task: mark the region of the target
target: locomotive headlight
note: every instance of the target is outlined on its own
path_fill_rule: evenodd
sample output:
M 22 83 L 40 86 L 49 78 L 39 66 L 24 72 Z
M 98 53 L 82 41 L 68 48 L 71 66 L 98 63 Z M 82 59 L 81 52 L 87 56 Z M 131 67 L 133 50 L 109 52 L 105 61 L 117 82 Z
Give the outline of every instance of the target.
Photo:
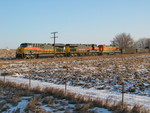
M 17 50 L 18 55 L 19 54 L 22 54 L 23 52 L 23 48 L 21 47 L 20 46 Z

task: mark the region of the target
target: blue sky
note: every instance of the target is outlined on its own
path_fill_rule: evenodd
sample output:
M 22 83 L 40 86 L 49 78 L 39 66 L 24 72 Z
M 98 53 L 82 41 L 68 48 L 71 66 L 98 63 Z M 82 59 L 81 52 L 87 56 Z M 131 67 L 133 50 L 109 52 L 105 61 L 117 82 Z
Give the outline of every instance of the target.
M 124 32 L 128 34 L 129 32 L 135 41 L 141 38 L 145 37 L 150 38 L 150 0 L 0 0 L 0 48 L 17 48 L 20 44 L 24 42 L 39 43 L 53 43 L 52 35 L 51 32 L 58 31 L 56 42 L 59 43 L 84 43 L 105 44 L 110 44 L 110 42 L 116 35 Z

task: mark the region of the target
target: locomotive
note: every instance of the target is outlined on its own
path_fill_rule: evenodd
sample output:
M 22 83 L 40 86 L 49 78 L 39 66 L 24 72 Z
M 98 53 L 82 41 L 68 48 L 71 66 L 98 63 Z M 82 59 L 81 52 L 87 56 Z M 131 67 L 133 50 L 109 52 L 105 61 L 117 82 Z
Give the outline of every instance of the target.
M 20 58 L 29 59 L 43 57 L 66 57 L 83 56 L 95 56 L 107 54 L 107 55 L 116 54 L 126 54 L 143 53 L 150 53 L 150 49 L 149 48 L 141 49 L 128 48 L 124 49 L 120 49 L 119 47 L 115 46 L 100 45 L 94 44 L 61 44 L 37 43 L 23 43 L 19 45 L 21 46 L 17 48 L 16 53 L 16 58 Z
M 107 54 L 114 54 L 121 53 L 121 51 L 119 47 L 113 46 L 100 45 L 94 44 L 56 44 L 42 43 L 23 43 L 19 45 L 21 46 L 17 48 L 16 53 L 16 58 L 22 58 L 29 59 L 43 57 L 65 57 L 82 56 L 93 56 Z

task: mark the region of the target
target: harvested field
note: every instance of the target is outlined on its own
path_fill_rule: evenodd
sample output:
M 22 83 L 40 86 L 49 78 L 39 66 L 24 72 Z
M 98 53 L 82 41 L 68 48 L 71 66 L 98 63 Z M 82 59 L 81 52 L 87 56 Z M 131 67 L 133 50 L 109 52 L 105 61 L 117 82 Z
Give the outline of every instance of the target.
M 128 93 L 142 95 L 150 96 L 150 55 L 146 54 L 148 55 L 132 56 L 110 56 L 85 57 L 67 58 L 63 58 L 41 59 L 18 60 L 0 61 L 1 69 L 1 70 L 5 71 L 6 75 L 21 75 L 18 77 L 29 78 L 33 78 L 31 79 L 58 84 L 64 84 L 64 81 L 66 81 L 68 85 L 73 86 L 79 86 L 83 88 L 94 88 L 98 90 L 107 90 L 121 92 L 122 88 L 122 83 L 126 84 L 125 85 L 125 92 Z
M 0 59 L 8 59 L 15 58 L 16 50 L 14 49 L 0 49 Z
M 51 83 L 59 85 L 64 85 L 67 81 L 67 85 L 71 87 L 80 87 L 81 89 L 97 91 L 101 92 L 102 91 L 107 91 L 110 93 L 114 93 L 118 94 L 122 92 L 122 84 L 124 84 L 125 88 L 125 93 L 130 95 L 141 96 L 141 99 L 146 97 L 148 102 L 150 102 L 150 66 L 150 54 L 134 54 L 130 55 L 120 55 L 104 56 L 86 57 L 82 57 L 58 58 L 36 59 L 20 60 L 22 59 L 12 60 L 0 60 L 0 70 L 3 71 L 3 75 L 6 75 L 6 79 L 9 76 L 13 76 L 14 78 L 25 79 L 29 79 L 39 81 L 43 83 Z M 136 104 L 138 104 L 142 105 L 148 108 L 150 108 L 145 102 L 141 103 L 140 102 Z M 127 98 L 126 102 L 129 101 L 128 105 L 130 105 L 134 106 L 135 105 L 131 104 L 129 100 Z M 92 92 L 94 93 L 89 96 L 93 96 L 97 93 Z M 33 85 L 35 84 L 30 83 Z M 112 98 L 114 101 L 115 99 Z M 74 91 L 77 92 L 79 91 Z

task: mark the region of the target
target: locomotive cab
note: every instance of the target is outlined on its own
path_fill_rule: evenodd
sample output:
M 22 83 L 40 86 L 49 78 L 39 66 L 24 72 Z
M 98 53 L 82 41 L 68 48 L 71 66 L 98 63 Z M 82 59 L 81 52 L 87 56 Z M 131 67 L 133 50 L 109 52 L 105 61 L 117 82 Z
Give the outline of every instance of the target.
M 26 53 L 25 48 L 28 47 L 32 47 L 32 44 L 28 43 L 24 43 L 20 44 L 21 45 L 17 48 L 16 53 L 16 58 L 23 58 L 25 53 Z
M 17 48 L 16 53 L 16 58 L 24 58 L 28 59 L 32 58 L 45 57 L 52 57 L 56 56 L 58 57 L 63 56 L 65 55 L 65 51 L 64 49 L 65 45 L 63 44 L 57 44 L 53 45 L 55 44 L 37 43 L 23 43 L 20 45 L 21 46 Z

